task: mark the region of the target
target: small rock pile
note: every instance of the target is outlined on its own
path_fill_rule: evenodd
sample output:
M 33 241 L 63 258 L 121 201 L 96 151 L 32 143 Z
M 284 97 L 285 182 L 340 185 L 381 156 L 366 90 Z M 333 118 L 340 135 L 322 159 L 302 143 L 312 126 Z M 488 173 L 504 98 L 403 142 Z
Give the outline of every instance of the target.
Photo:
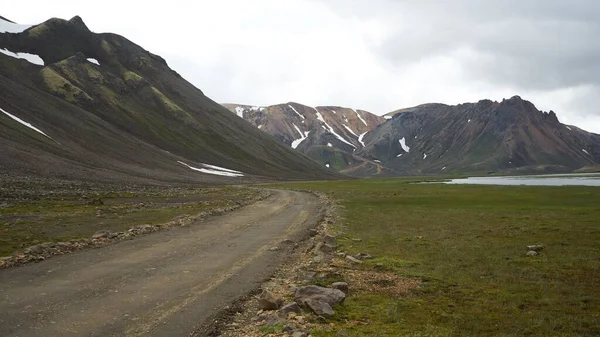
M 529 256 L 537 256 L 541 250 L 543 250 L 544 247 L 545 246 L 537 244 L 539 245 L 530 245 L 526 246 L 527 251 L 526 255 Z

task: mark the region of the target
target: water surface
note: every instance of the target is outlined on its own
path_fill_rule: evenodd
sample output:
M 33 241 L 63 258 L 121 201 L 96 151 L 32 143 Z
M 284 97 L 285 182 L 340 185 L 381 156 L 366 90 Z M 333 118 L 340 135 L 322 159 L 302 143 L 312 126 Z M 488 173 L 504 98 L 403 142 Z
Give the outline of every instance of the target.
M 518 185 L 541 186 L 600 186 L 600 174 L 596 173 L 590 174 L 564 174 L 542 175 L 518 176 L 486 177 L 473 177 L 450 180 L 443 182 L 447 184 L 474 184 L 497 185 Z

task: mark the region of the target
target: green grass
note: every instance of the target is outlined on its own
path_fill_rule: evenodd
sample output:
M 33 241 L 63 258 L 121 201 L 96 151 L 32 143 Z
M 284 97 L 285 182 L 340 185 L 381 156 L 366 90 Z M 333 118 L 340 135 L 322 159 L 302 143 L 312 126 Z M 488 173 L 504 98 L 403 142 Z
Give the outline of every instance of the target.
M 378 257 L 360 267 L 374 270 L 375 263 L 384 263 L 385 270 L 424 280 L 421 288 L 402 298 L 370 293 L 353 294 L 342 306 L 336 308 L 336 328 L 315 332 L 314 336 L 336 336 L 337 330 L 346 329 L 353 336 L 600 336 L 600 188 L 579 187 L 472 186 L 466 185 L 414 184 L 415 178 L 286 184 L 287 187 L 324 191 L 334 198 L 341 207 L 340 218 L 335 229 L 341 231 L 340 249 L 352 253 L 365 252 Z M 527 258 L 525 245 L 542 244 L 546 246 L 539 256 Z M 352 321 L 366 321 L 367 325 L 355 325 Z
M 50 241 L 55 242 L 78 238 L 87 238 L 99 230 L 107 230 L 116 232 L 125 230 L 134 225 L 149 224 L 161 224 L 182 216 L 191 216 L 203 211 L 208 211 L 233 205 L 245 199 L 253 198 L 258 192 L 252 189 L 224 187 L 220 188 L 196 188 L 184 189 L 172 188 L 138 189 L 114 192 L 106 189 L 82 192 L 81 188 L 55 186 L 49 187 L 30 184 L 17 188 L 0 188 L 0 252 L 0 256 L 7 256 L 18 250 L 37 244 Z M 102 204 L 94 203 L 93 200 L 101 200 Z M 41 198 L 35 191 L 40 190 Z M 21 195 L 18 191 L 27 191 Z

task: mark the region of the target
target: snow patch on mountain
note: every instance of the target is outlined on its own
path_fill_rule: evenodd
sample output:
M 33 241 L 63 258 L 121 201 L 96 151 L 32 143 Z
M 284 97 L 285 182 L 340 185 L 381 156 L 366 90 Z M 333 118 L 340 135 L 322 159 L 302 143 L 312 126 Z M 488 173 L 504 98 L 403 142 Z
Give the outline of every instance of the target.
M 7 21 L 0 19 L 0 33 L 20 33 L 31 27 L 33 26 L 31 25 L 25 25 L 17 24 Z
M 366 127 L 367 126 L 369 125 L 367 123 L 359 113 L 359 112 L 353 109 L 351 110 L 354 111 L 358 117 Z
M 350 128 L 350 127 L 345 124 L 342 125 L 352 134 L 357 137 L 359 136 Z
M 238 177 L 245 176 L 239 171 L 237 171 L 220 167 L 218 166 L 201 163 L 206 168 L 199 168 L 191 166 L 181 161 L 176 161 L 180 164 L 186 166 L 192 170 L 208 174 L 224 176 L 231 177 Z
M 407 153 L 410 151 L 410 147 L 406 145 L 406 142 L 404 137 L 400 139 L 399 142 L 403 150 Z
M 363 139 L 367 132 L 369 131 L 365 132 L 359 135 L 358 140 L 360 144 L 364 147 L 365 147 L 365 144 L 363 140 Z
M 2 112 L 14 120 L 27 127 L 41 134 L 54 141 L 56 141 L 42 131 L 31 124 L 8 112 L 0 108 L 1 113 Z
M 297 115 L 303 119 L 305 119 L 305 117 L 296 110 L 293 106 L 288 104 L 288 108 L 289 106 Z
M 100 66 L 99 62 L 96 59 L 92 58 L 87 58 L 88 63 L 89 62 L 97 65 Z
M 296 149 L 298 145 L 299 145 L 307 138 L 310 131 L 303 133 L 294 123 L 293 126 L 297 131 L 300 135 L 300 138 L 293 141 L 291 145 L 292 149 Z
M 327 128 L 323 127 L 323 128 L 331 133 L 337 138 L 341 141 L 355 148 L 357 147 L 345 139 L 335 132 L 333 128 L 328 124 L 325 121 L 323 117 L 319 111 L 315 109 L 317 112 L 317 119 L 323 123 L 326 127 Z
M 245 109 L 243 107 L 239 106 L 235 108 L 235 111 L 237 115 L 241 118 L 243 118 L 243 113 Z
M 0 49 L 0 53 L 2 53 L 8 56 L 19 59 L 23 59 L 33 64 L 43 66 L 45 65 L 43 60 L 38 55 L 27 53 L 21 53 L 19 52 L 15 53 L 10 51 L 6 49 Z
M 584 149 L 582 149 L 583 152 L 589 155 L 589 152 Z

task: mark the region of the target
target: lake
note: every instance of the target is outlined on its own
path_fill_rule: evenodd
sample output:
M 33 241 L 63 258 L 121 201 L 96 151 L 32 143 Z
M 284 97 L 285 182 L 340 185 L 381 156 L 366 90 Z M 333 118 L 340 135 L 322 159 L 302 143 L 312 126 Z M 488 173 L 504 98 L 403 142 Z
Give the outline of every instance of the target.
M 450 180 L 443 182 L 447 184 L 473 184 L 496 185 L 518 185 L 541 186 L 600 186 L 600 174 L 593 173 L 591 174 L 565 174 L 543 175 L 517 176 L 485 177 L 473 177 Z

